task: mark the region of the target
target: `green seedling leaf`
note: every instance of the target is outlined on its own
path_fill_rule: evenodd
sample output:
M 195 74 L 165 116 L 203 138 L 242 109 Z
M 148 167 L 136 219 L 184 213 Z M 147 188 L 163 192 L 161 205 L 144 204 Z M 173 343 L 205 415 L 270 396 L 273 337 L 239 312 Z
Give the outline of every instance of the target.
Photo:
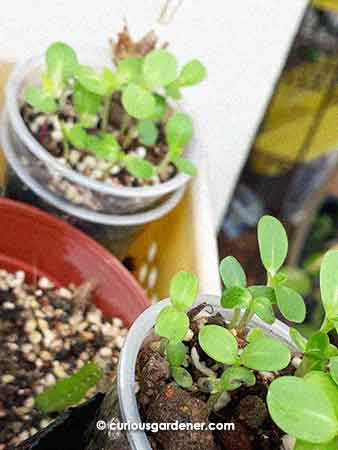
M 258 239 L 261 258 L 264 266 L 268 273 L 272 276 L 276 275 L 276 274 L 283 264 L 286 258 L 288 249 L 288 241 L 286 232 L 282 224 L 275 218 L 271 216 L 263 216 L 258 223 Z
M 187 63 L 182 69 L 178 79 L 181 86 L 192 86 L 201 82 L 205 79 L 207 74 L 206 69 L 202 63 L 196 59 Z
M 30 86 L 26 89 L 25 94 L 25 98 L 26 102 L 39 111 L 47 114 L 57 112 L 58 106 L 54 98 L 49 95 L 46 95 L 42 90 L 37 87 Z
M 167 306 L 160 312 L 157 318 L 155 326 L 155 334 L 161 337 L 167 338 L 171 343 L 177 343 L 183 340 L 188 331 L 189 327 L 189 320 L 187 315 L 183 312 L 178 310 L 171 306 Z
M 148 87 L 152 89 L 163 87 L 167 86 L 176 79 L 178 66 L 175 56 L 166 50 L 162 49 L 157 49 L 147 54 L 144 60 L 143 67 L 143 77 Z
M 220 387 L 225 391 L 231 391 L 237 389 L 242 385 L 248 386 L 253 386 L 256 382 L 255 376 L 252 371 L 244 367 L 230 367 L 224 371 L 221 377 L 220 382 Z
M 187 347 L 181 342 L 175 343 L 169 342 L 167 346 L 167 358 L 170 366 L 173 367 L 179 367 L 184 363 L 187 352 Z
M 143 58 L 136 56 L 132 56 L 122 59 L 119 63 L 116 73 L 116 77 L 120 85 L 122 85 L 133 82 L 138 83 L 142 76 Z
M 253 298 L 263 297 L 268 298 L 272 305 L 277 303 L 274 290 L 272 287 L 261 285 L 255 285 L 257 286 L 252 286 L 248 288 Z
M 222 389 L 220 385 L 220 380 L 218 379 L 214 376 L 209 376 L 211 377 L 200 377 L 198 380 L 197 384 L 200 390 L 203 392 L 210 394 L 218 394 L 222 392 Z
M 304 353 L 306 348 L 307 343 L 307 339 L 302 336 L 299 332 L 299 331 L 294 328 L 289 328 L 289 334 L 292 341 L 298 349 L 300 352 Z
M 179 100 L 183 97 L 182 96 L 180 89 L 180 84 L 179 80 L 174 80 L 173 82 L 166 86 L 165 90 L 167 95 L 173 99 L 175 100 Z
M 247 284 L 247 281 L 245 273 L 241 265 L 236 258 L 232 257 L 233 256 L 228 256 L 221 261 L 220 266 L 220 274 L 225 287 L 228 288 L 235 286 L 245 288 Z
M 169 147 L 175 149 L 183 149 L 190 141 L 192 137 L 193 133 L 193 126 L 191 118 L 187 114 L 176 112 L 169 119 L 167 123 L 165 128 L 166 140 Z
M 119 82 L 118 82 L 116 74 L 115 74 L 108 68 L 104 68 L 101 75 L 102 83 L 104 84 L 105 94 L 106 95 L 112 95 L 115 91 L 119 90 L 120 86 Z
M 221 298 L 221 304 L 224 308 L 229 309 L 235 308 L 246 309 L 249 305 L 252 299 L 251 295 L 248 289 L 242 287 L 236 286 L 232 286 L 224 291 Z
M 284 369 L 290 363 L 291 355 L 290 350 L 283 344 L 281 342 L 269 337 L 265 337 L 251 342 L 245 347 L 240 356 L 241 363 L 248 368 L 261 371 L 278 371 Z
M 71 47 L 64 43 L 60 42 L 56 42 L 49 46 L 46 53 L 47 75 L 53 87 L 54 95 L 58 97 L 61 93 L 63 89 L 65 83 L 69 77 L 73 76 L 76 69 L 78 65 L 77 57 L 75 51 Z
M 275 289 L 275 293 L 278 307 L 283 316 L 288 320 L 293 322 L 300 323 L 304 321 L 306 313 L 306 309 L 304 301 L 302 297 L 295 291 L 287 287 L 283 286 L 277 286 Z
M 312 284 L 311 279 L 307 272 L 298 268 L 292 267 L 285 267 L 282 269 L 286 279 L 283 285 L 292 289 L 298 293 L 303 296 L 309 295 L 312 289 Z
M 91 92 L 97 95 L 102 96 L 106 95 L 106 86 L 101 76 L 98 75 L 95 70 L 88 66 L 82 65 L 78 65 L 75 71 L 75 76 L 77 80 L 86 90 Z
M 282 272 L 278 272 L 277 274 L 271 277 L 270 278 L 270 286 L 274 288 L 278 286 L 284 285 L 287 279 L 286 275 Z
M 336 416 L 338 417 L 338 391 L 337 386 L 328 373 L 326 373 L 319 371 L 312 371 L 305 375 L 304 380 L 311 385 L 320 388 L 326 397 L 333 407 L 335 411 Z M 338 425 L 338 418 L 337 420 L 337 427 Z
M 338 438 L 334 438 L 332 441 L 320 444 L 315 444 L 298 440 L 297 440 L 295 445 L 294 450 L 337 450 L 338 448 Z
M 75 86 L 73 94 L 73 101 L 75 110 L 81 119 L 81 123 L 85 126 L 91 127 L 93 125 L 93 121 L 96 115 L 99 111 L 101 106 L 101 97 L 85 89 L 78 82 Z
M 326 353 L 327 358 L 331 359 L 330 358 L 338 356 L 338 348 L 334 345 L 330 343 Z
M 308 373 L 312 371 L 322 371 L 324 370 L 326 365 L 326 361 L 325 360 L 317 359 L 311 356 L 309 356 L 305 354 L 304 356 L 301 364 L 297 370 L 297 376 L 302 377 L 303 377 Z
M 192 388 L 193 382 L 192 378 L 189 372 L 185 369 L 181 367 L 172 367 L 171 372 L 172 376 L 177 384 L 182 387 L 186 389 Z
M 138 121 L 137 129 L 138 133 L 138 137 L 141 143 L 148 146 L 151 146 L 155 144 L 157 140 L 159 133 L 158 129 L 154 123 L 154 122 L 148 119 L 149 120 L 143 120 L 139 122 Z
M 88 136 L 87 143 L 87 148 L 93 152 L 94 152 L 97 157 L 113 163 L 119 160 L 120 156 L 120 147 L 116 139 L 112 134 L 108 133 L 101 133 L 97 136 Z
M 269 324 L 273 324 L 274 323 L 276 319 L 270 300 L 264 297 L 258 297 L 254 299 L 253 305 L 253 309 L 255 313 L 260 319 Z
M 67 130 L 67 137 L 71 144 L 76 148 L 82 150 L 82 149 L 86 149 L 88 141 L 88 135 L 85 130 L 80 124 L 76 124 L 69 130 Z
M 317 360 L 322 360 L 327 359 L 327 354 L 329 347 L 330 342 L 328 337 L 326 333 L 321 332 L 317 332 L 308 339 L 305 351 L 306 355 Z
M 169 161 L 173 161 L 174 160 L 182 155 L 184 149 L 180 148 L 169 148 L 168 154 L 167 157 Z
M 307 442 L 316 443 L 321 443 L 328 442 L 336 436 L 338 430 L 337 425 L 337 419 L 333 407 L 320 388 L 307 382 L 302 378 L 287 376 L 275 379 L 270 385 L 267 398 L 268 409 L 273 420 L 277 425 L 281 429 L 286 433 L 296 438 Z
M 156 107 L 156 102 L 154 96 L 146 89 L 142 87 L 135 84 L 131 83 L 123 90 L 122 97 L 122 102 L 125 109 L 130 116 L 134 117 L 139 120 L 146 119 L 150 117 L 154 114 Z
M 147 180 L 152 178 L 155 174 L 155 169 L 153 165 L 148 161 L 144 159 L 134 155 L 127 155 L 124 159 L 124 163 L 129 173 L 135 177 L 141 179 Z
M 236 361 L 238 346 L 237 342 L 234 336 L 226 329 L 220 326 L 216 325 L 206 325 L 200 330 L 198 339 L 201 347 L 206 354 L 213 359 L 218 362 L 231 365 Z
M 336 356 L 331 358 L 330 359 L 330 366 L 329 364 L 330 369 L 330 373 L 331 377 L 336 384 L 337 386 L 338 384 L 338 356 Z
M 95 386 L 100 379 L 102 378 L 103 374 L 102 370 L 94 363 L 88 363 L 75 373 L 69 377 L 60 380 L 54 385 L 46 389 L 43 393 L 38 395 L 35 399 L 35 406 L 44 413 L 60 412 L 63 411 L 69 407 L 77 404 L 84 398 L 88 390 Z
M 174 164 L 179 171 L 189 176 L 196 176 L 197 174 L 197 169 L 194 164 L 193 164 L 188 160 L 182 157 L 179 156 L 172 159 L 173 164 Z
M 41 76 L 41 81 L 43 93 L 52 97 L 54 97 L 53 98 L 57 96 L 57 92 L 55 90 L 55 86 L 54 88 L 53 82 L 49 77 L 47 73 L 48 72 L 43 72 Z
M 320 284 L 321 296 L 327 318 L 332 320 L 337 319 L 338 313 L 338 250 L 331 250 L 325 254 L 321 265 L 320 274 Z
M 194 275 L 190 273 L 182 271 L 176 274 L 172 279 L 170 285 L 170 296 L 172 305 L 178 310 L 185 311 L 191 307 L 194 303 L 196 299 L 198 294 L 199 286 L 198 278 Z
M 148 118 L 151 120 L 155 122 L 161 121 L 163 118 L 167 110 L 167 106 L 166 99 L 162 96 L 158 94 L 153 94 L 153 96 L 155 100 L 155 108 L 154 113 Z
M 257 340 L 265 337 L 265 335 L 262 329 L 258 328 L 252 328 L 247 335 L 247 341 L 249 342 L 253 342 Z

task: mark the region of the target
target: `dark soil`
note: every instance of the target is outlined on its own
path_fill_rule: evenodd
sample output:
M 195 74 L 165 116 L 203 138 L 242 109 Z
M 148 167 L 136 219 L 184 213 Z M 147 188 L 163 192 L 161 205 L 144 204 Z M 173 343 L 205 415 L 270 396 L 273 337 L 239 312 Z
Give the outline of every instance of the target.
M 208 423 L 208 410 L 206 402 L 198 398 L 193 396 L 187 391 L 181 388 L 175 383 L 171 383 L 165 385 L 160 391 L 159 395 L 151 402 L 147 410 L 146 417 L 146 421 L 150 423 L 188 422 L 195 423 Z M 216 448 L 213 435 L 211 431 L 194 431 L 178 430 L 173 432 L 160 432 L 155 435 L 156 442 L 164 449 L 169 450 L 183 449 L 206 450 L 216 450 Z
M 207 402 L 210 395 L 197 388 L 197 381 L 206 375 L 201 373 L 194 365 L 190 355 L 187 367 L 193 378 L 194 384 L 192 389 L 186 390 L 178 386 L 170 377 L 170 373 L 167 361 L 159 352 L 159 340 L 155 338 L 146 343 L 139 354 L 136 370 L 136 376 L 139 386 L 139 391 L 137 397 L 140 413 L 143 421 L 149 423 L 170 423 L 174 422 L 209 423 L 234 423 L 235 431 L 198 431 L 194 430 L 174 431 L 160 431 L 156 433 L 149 433 L 149 440 L 154 450 L 278 450 L 282 448 L 282 438 L 284 433 L 276 427 L 270 418 L 266 404 L 266 397 L 269 383 L 275 378 L 282 374 L 294 374 L 295 368 L 292 364 L 280 373 L 255 372 L 257 383 L 251 387 L 242 387 L 229 393 L 230 399 L 227 404 L 216 412 L 208 413 Z M 217 377 L 221 375 L 223 369 L 215 364 L 200 348 L 197 341 L 200 320 L 226 327 L 224 319 L 221 315 L 212 313 L 212 308 L 204 304 L 189 312 L 190 322 L 190 328 L 194 334 L 189 341 L 184 343 L 189 347 L 189 356 L 193 348 L 197 351 L 200 360 L 208 369 L 212 369 Z M 196 318 L 197 314 L 201 313 L 201 307 L 211 313 L 208 318 Z M 240 348 L 246 345 L 245 336 L 237 336 L 238 343 Z
M 103 390 L 111 385 L 120 350 L 127 330 L 122 327 L 122 322 L 118 319 L 107 320 L 103 318 L 100 312 L 90 301 L 91 288 L 87 286 L 56 289 L 47 279 L 40 279 L 36 286 L 25 284 L 23 271 L 12 275 L 0 269 L 0 450 L 6 450 L 24 441 L 46 427 L 55 416 L 45 416 L 34 407 L 34 397 L 59 379 L 70 375 L 80 368 L 87 362 L 94 361 L 104 370 L 105 376 L 99 384 L 98 389 Z M 95 388 L 88 392 L 88 396 L 93 396 Z

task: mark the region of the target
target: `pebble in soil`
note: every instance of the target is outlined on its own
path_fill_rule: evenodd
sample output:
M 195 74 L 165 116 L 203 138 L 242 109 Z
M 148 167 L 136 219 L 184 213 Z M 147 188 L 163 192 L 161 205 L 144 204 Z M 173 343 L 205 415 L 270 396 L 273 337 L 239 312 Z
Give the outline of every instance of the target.
M 102 317 L 101 312 L 89 301 L 91 289 L 88 284 L 80 287 L 56 288 L 47 278 L 41 278 L 35 286 L 25 283 L 25 273 L 20 271 L 12 274 L 0 269 L 0 450 L 4 450 L 23 441 L 48 425 L 53 417 L 44 415 L 34 407 L 34 397 L 59 380 L 70 375 L 80 368 L 87 362 L 95 361 L 104 371 L 105 375 L 97 388 L 102 390 L 113 378 L 120 350 L 127 332 L 120 319 L 116 318 L 108 320 Z M 87 398 L 94 394 L 95 389 L 88 392 Z

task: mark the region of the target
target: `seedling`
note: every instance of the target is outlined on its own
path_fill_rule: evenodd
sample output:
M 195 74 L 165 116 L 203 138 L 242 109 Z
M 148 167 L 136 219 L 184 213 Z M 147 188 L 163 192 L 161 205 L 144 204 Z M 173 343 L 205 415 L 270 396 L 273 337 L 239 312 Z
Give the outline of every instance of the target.
M 44 413 L 60 412 L 71 406 L 79 403 L 84 398 L 87 391 L 96 385 L 103 375 L 102 370 L 93 363 L 88 363 L 72 375 L 66 378 L 60 380 L 35 398 L 35 406 Z
M 172 280 L 170 286 L 170 293 L 171 305 L 163 309 L 158 316 L 155 327 L 155 333 L 159 336 L 166 339 L 169 343 L 174 344 L 181 342 L 186 335 L 189 329 L 189 319 L 186 312 L 194 303 L 197 297 L 198 291 L 198 280 L 195 276 L 186 272 L 178 272 Z
M 198 342 L 201 349 L 214 362 L 215 370 L 211 370 L 211 364 L 204 366 L 188 348 L 183 342 L 189 331 L 189 319 L 186 312 L 192 305 L 197 295 L 197 281 L 195 277 L 183 272 L 174 277 L 170 291 L 171 305 L 162 310 L 156 321 L 155 332 L 166 342 L 165 351 L 173 379 L 184 388 L 193 391 L 199 390 L 209 394 L 208 404 L 210 413 L 222 397 L 242 386 L 253 386 L 257 381 L 257 374 L 261 372 L 279 374 L 270 385 L 266 401 L 271 418 L 281 430 L 296 439 L 295 450 L 332 450 L 338 448 L 338 349 L 330 343 L 328 332 L 338 327 L 338 251 L 330 251 L 325 256 L 320 269 L 321 292 L 326 315 L 322 327 L 307 340 L 294 328 L 290 328 L 290 337 L 302 356 L 302 361 L 294 376 L 284 376 L 278 373 L 290 365 L 291 352 L 287 345 L 277 338 L 268 335 L 259 327 L 247 329 L 254 314 L 270 326 L 274 323 L 276 310 L 289 321 L 300 323 L 305 319 L 305 306 L 302 297 L 293 289 L 287 286 L 287 275 L 281 271 L 287 255 L 288 243 L 284 228 L 278 220 L 270 216 L 264 216 L 258 223 L 258 238 L 261 258 L 267 273 L 266 285 L 248 286 L 245 273 L 239 262 L 233 257 L 227 257 L 221 262 L 220 271 L 225 288 L 221 300 L 221 306 L 233 312 L 226 326 L 205 322 L 201 324 L 198 334 Z M 189 358 L 206 377 L 198 380 L 189 371 Z M 237 335 L 247 340 L 245 346 L 239 350 Z
M 113 135 L 109 133 L 100 132 L 96 135 L 89 135 L 86 131 L 80 124 L 77 124 L 68 131 L 66 131 L 67 138 L 68 138 L 72 145 L 80 149 L 86 150 L 91 152 L 101 159 L 103 159 L 113 164 L 118 163 L 121 167 L 125 167 L 131 174 L 138 178 L 149 179 L 155 175 L 154 167 L 149 162 L 134 155 L 125 154 L 122 150 L 119 144 Z
M 305 314 L 305 305 L 301 296 L 294 290 L 284 285 L 287 279 L 285 275 L 279 271 L 286 259 L 288 246 L 287 236 L 284 228 L 278 220 L 270 216 L 263 216 L 259 222 L 258 227 L 258 239 L 261 258 L 267 273 L 267 285 L 247 287 L 245 273 L 239 262 L 234 257 L 228 257 L 223 260 L 220 267 L 220 273 L 226 288 L 222 296 L 221 303 L 224 308 L 235 309 L 234 320 L 230 326 L 238 326 L 243 331 L 255 313 L 262 320 L 271 325 L 275 320 L 273 305 L 277 306 L 280 312 L 287 320 L 298 323 L 304 322 Z M 240 310 L 245 310 L 239 325 Z
M 182 271 L 175 275 L 170 284 L 170 291 L 171 305 L 163 309 L 160 313 L 156 321 L 155 329 L 155 333 L 162 338 L 162 342 L 166 352 L 172 375 L 176 382 L 183 387 L 190 387 L 192 384 L 192 379 L 190 374 L 185 369 L 181 367 L 185 359 L 187 350 L 182 341 L 186 335 L 189 329 L 189 319 L 186 312 L 195 302 L 198 292 L 198 281 L 196 276 Z
M 42 113 L 55 114 L 60 122 L 60 127 L 64 134 L 64 152 L 67 156 L 70 147 L 79 150 L 91 151 L 98 159 L 103 159 L 124 168 L 132 175 L 138 179 L 150 180 L 164 172 L 169 164 L 173 164 L 177 170 L 192 176 L 196 174 L 196 167 L 182 156 L 193 135 L 193 126 L 191 118 L 186 114 L 172 111 L 169 105 L 169 98 L 181 98 L 181 88 L 192 86 L 204 80 L 206 73 L 204 66 L 197 60 L 189 61 L 179 73 L 176 56 L 164 49 L 156 49 L 144 56 L 131 56 L 120 60 L 115 70 L 105 67 L 100 73 L 91 67 L 79 63 L 73 49 L 66 44 L 58 42 L 49 47 L 46 54 L 46 70 L 42 76 L 41 87 L 31 86 L 26 89 L 25 101 Z M 156 165 L 132 152 L 127 151 L 135 140 L 148 148 L 154 148 L 160 144 L 164 134 L 167 151 L 162 161 Z M 111 108 L 113 96 L 120 99 L 124 112 L 123 122 L 120 129 L 113 131 L 110 121 Z M 67 102 L 71 104 L 76 112 L 77 119 L 74 132 L 69 124 L 64 123 L 61 114 Z M 109 135 L 116 140 L 113 150 L 111 145 L 107 145 Z M 85 138 L 88 129 L 92 130 L 90 136 Z M 105 133 L 104 144 L 101 134 Z M 92 129 L 97 129 L 97 133 L 93 133 Z

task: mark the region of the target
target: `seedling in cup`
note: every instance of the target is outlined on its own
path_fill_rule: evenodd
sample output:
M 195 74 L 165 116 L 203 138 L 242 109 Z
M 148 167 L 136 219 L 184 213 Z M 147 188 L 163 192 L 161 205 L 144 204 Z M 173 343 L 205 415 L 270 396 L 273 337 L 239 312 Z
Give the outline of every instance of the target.
M 143 56 L 129 56 L 119 60 L 115 69 L 106 67 L 100 72 L 91 67 L 80 63 L 74 50 L 65 43 L 55 42 L 46 51 L 46 67 L 41 77 L 41 86 L 27 86 L 24 100 L 38 112 L 55 117 L 63 136 L 63 154 L 67 160 L 70 149 L 92 153 L 97 159 L 109 162 L 108 171 L 115 166 L 125 170 L 138 180 L 153 180 L 165 173 L 169 165 L 175 166 L 176 170 L 192 176 L 196 174 L 196 169 L 192 162 L 184 157 L 184 152 L 193 137 L 193 121 L 187 113 L 176 111 L 171 102 L 181 98 L 183 89 L 197 84 L 204 80 L 206 73 L 204 66 L 197 60 L 191 60 L 179 70 L 176 57 L 164 48 L 156 48 Z M 119 129 L 113 129 L 110 120 L 113 102 L 118 102 L 123 111 L 123 119 Z M 162 159 L 156 163 L 148 155 L 160 145 L 164 145 L 166 149 Z M 74 109 L 76 116 L 72 124 L 64 118 L 65 104 Z M 147 154 L 141 155 L 135 151 L 135 142 L 145 147 Z
M 186 312 L 191 309 L 198 295 L 198 279 L 193 275 L 182 271 L 173 278 L 170 289 L 171 304 L 163 309 L 158 316 L 154 331 L 161 339 L 161 350 L 168 360 L 172 379 L 183 388 L 193 393 L 197 391 L 208 393 L 208 405 L 210 413 L 225 406 L 230 400 L 232 393 L 241 387 L 248 389 L 256 384 L 258 373 L 274 373 L 274 379 L 269 385 L 265 401 L 271 418 L 282 432 L 296 439 L 295 450 L 337 449 L 338 442 L 338 349 L 330 343 L 328 333 L 338 327 L 338 251 L 329 251 L 324 257 L 320 272 L 321 294 L 326 316 L 322 327 L 307 340 L 294 328 L 290 328 L 290 337 L 298 350 L 301 363 L 295 373 L 289 370 L 294 353 L 286 343 L 258 327 L 252 327 L 251 322 L 255 315 L 270 327 L 275 323 L 277 312 L 290 322 L 299 323 L 304 322 L 306 311 L 304 301 L 298 293 L 286 286 L 287 276 L 281 271 L 287 257 L 288 241 L 284 226 L 275 217 L 263 216 L 258 225 L 258 239 L 261 258 L 267 273 L 266 285 L 248 286 L 244 269 L 234 257 L 227 257 L 221 262 L 220 273 L 225 287 L 221 300 L 221 306 L 232 313 L 225 326 L 203 322 L 198 331 L 198 345 L 213 362 L 215 368 L 197 360 L 195 350 L 188 347 L 187 336 L 191 333 L 189 316 Z M 190 370 L 192 363 L 205 375 L 198 378 Z

